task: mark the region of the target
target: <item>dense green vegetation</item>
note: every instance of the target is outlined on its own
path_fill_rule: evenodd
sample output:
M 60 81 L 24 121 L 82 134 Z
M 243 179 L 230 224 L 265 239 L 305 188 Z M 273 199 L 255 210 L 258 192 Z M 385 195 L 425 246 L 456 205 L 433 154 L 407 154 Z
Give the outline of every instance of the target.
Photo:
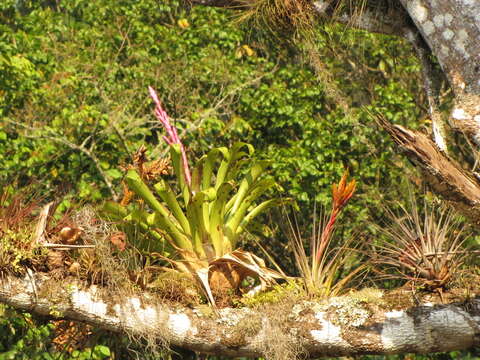
M 146 143 L 153 158 L 166 149 L 159 139 L 159 127 L 150 114 L 146 87 L 151 84 L 158 90 L 168 112 L 185 131 L 183 136 L 190 152 L 202 154 L 214 144 L 218 146 L 240 140 L 254 144 L 258 156 L 274 161 L 274 175 L 282 184 L 285 192 L 309 206 L 314 199 L 324 201 L 328 198 L 328 185 L 348 167 L 363 186 L 362 193 L 368 193 L 372 187 L 388 188 L 398 177 L 385 139 L 359 106 L 371 104 L 399 122 L 416 119 L 415 100 L 417 69 L 415 61 L 403 44 L 397 40 L 333 28 L 318 40 L 328 70 L 335 74 L 334 82 L 346 95 L 350 110 L 339 107 L 325 94 L 324 86 L 304 63 L 304 56 L 294 52 L 294 48 L 279 50 L 274 38 L 267 43 L 263 34 L 244 29 L 233 23 L 228 13 L 206 8 L 196 8 L 187 13 L 174 2 L 155 1 L 117 2 L 113 8 L 106 2 L 70 2 L 54 7 L 23 3 L 23 11 L 19 11 L 13 1 L 2 4 L 1 55 L 1 114 L 5 124 L 0 136 L 2 168 L 0 178 L 5 183 L 15 182 L 20 186 L 33 182 L 43 193 L 61 188 L 68 198 L 78 200 L 99 200 L 110 195 L 105 182 L 111 182 L 116 193 L 121 175 L 118 169 L 142 143 Z
M 418 127 L 425 101 L 419 95 L 419 68 L 407 45 L 398 39 L 365 33 L 331 25 L 316 30 L 316 50 L 308 52 L 299 35 L 295 42 L 285 40 L 292 34 L 275 34 L 235 22 L 231 12 L 208 8 L 184 9 L 176 0 L 68 1 L 3 0 L 0 7 L 0 186 L 27 187 L 43 198 L 60 202 L 59 213 L 79 203 L 97 203 L 122 196 L 123 166 L 130 162 L 132 154 L 144 143 L 151 159 L 165 157 L 168 149 L 162 140 L 162 129 L 153 116 L 147 89 L 149 85 L 156 88 L 167 111 L 175 122 L 191 157 L 197 158 L 217 146 L 230 146 L 239 140 L 255 146 L 255 159 L 271 161 L 271 175 L 278 183 L 277 192 L 292 200 L 306 226 L 310 224 L 314 203 L 328 204 L 331 185 L 348 169 L 359 185 L 357 195 L 343 214 L 347 232 L 354 232 L 370 216 L 381 218 L 377 206 L 382 199 L 400 199 L 405 191 L 405 178 L 419 181 L 402 160 L 393 153 L 391 143 L 368 115 L 368 109 L 379 111 L 394 122 Z M 48 348 L 37 345 L 52 337 L 51 326 L 31 327 L 33 322 L 23 315 L 10 314 L 0 323 L 2 338 L 0 359 L 28 358 L 49 359 Z M 266 245 L 286 269 L 293 266 L 285 255 L 285 237 L 272 220 L 284 215 L 279 211 L 271 214 L 255 232 L 268 241 Z M 109 349 L 99 345 L 71 354 L 72 358 L 102 359 L 108 356 Z

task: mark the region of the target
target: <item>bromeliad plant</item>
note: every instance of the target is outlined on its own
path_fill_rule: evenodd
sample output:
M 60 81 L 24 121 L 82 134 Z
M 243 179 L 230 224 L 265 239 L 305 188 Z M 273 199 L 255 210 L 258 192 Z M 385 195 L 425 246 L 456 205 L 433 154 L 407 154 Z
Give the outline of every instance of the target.
M 314 296 L 336 296 L 345 288 L 346 284 L 359 274 L 363 269 L 362 265 L 356 268 L 340 280 L 338 280 L 339 272 L 342 266 L 347 262 L 348 258 L 359 252 L 353 252 L 351 246 L 352 240 L 347 240 L 346 244 L 333 248 L 332 245 L 332 236 L 334 232 L 339 215 L 355 192 L 356 184 L 355 180 L 347 181 L 348 174 L 345 173 L 338 184 L 333 184 L 332 189 L 332 208 L 327 220 L 320 224 L 317 223 L 315 213 L 314 217 L 313 231 L 310 242 L 310 254 L 307 255 L 298 227 L 290 223 L 290 242 L 292 246 L 296 263 L 306 290 L 309 295 Z
M 149 207 L 150 211 L 143 209 L 136 202 L 129 207 L 111 203 L 107 207 L 113 212 L 120 214 L 126 220 L 134 222 L 150 236 L 152 241 L 157 243 L 154 249 L 164 248 L 164 251 L 157 251 L 155 255 L 169 262 L 179 271 L 187 274 L 200 283 L 211 303 L 214 304 L 212 289 L 216 292 L 235 291 L 246 276 L 254 276 L 259 278 L 263 284 L 271 282 L 280 275 L 266 268 L 263 260 L 252 254 L 237 249 L 238 240 L 248 225 L 256 216 L 272 206 L 280 202 L 274 198 L 257 204 L 257 199 L 276 184 L 272 179 L 262 177 L 268 165 L 266 161 L 252 162 L 251 157 L 254 150 L 250 144 L 236 143 L 229 149 L 223 147 L 215 148 L 198 160 L 192 171 L 189 166 L 185 149 L 153 89 L 148 88 L 156 106 L 154 113 L 165 129 L 167 134 L 164 138 L 170 147 L 170 156 L 178 188 L 178 194 L 166 180 L 161 180 L 153 186 L 153 192 L 136 169 L 129 169 L 124 180 L 129 188 Z M 237 187 L 236 180 L 241 174 L 245 174 Z
M 388 267 L 386 273 L 387 277 L 405 279 L 427 289 L 441 292 L 453 279 L 464 262 L 468 253 L 463 246 L 467 236 L 464 227 L 460 224 L 459 220 L 450 209 L 436 209 L 425 202 L 422 215 L 415 200 L 411 194 L 410 205 L 410 210 L 402 206 L 399 215 L 389 209 L 386 209 L 391 223 L 387 228 L 382 230 L 390 241 L 378 246 L 379 255 L 374 261 Z

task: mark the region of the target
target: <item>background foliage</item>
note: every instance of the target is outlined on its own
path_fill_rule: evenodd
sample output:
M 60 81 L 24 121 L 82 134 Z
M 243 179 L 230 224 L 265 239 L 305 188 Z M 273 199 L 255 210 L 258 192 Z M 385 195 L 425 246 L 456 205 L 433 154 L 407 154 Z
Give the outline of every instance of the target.
M 118 168 L 145 141 L 154 157 L 163 154 L 165 147 L 159 140 L 159 126 L 152 117 L 146 87 L 151 85 L 158 89 L 169 113 L 185 131 L 183 135 L 191 153 L 203 154 L 210 148 L 240 140 L 254 144 L 259 157 L 274 160 L 274 174 L 287 193 L 308 206 L 313 200 L 326 201 L 329 192 L 328 185 L 348 167 L 363 186 L 364 194 L 371 186 L 390 187 L 400 172 L 394 168 L 389 144 L 359 107 L 368 104 L 385 110 L 388 117 L 399 122 L 416 119 L 417 64 L 404 44 L 395 39 L 334 28 L 319 34 L 319 46 L 327 69 L 335 75 L 334 80 L 348 98 L 353 110 L 340 108 L 325 94 L 324 85 L 304 63 L 304 56 L 292 48 L 275 46 L 276 39 L 232 23 L 231 14 L 210 8 L 194 8 L 188 13 L 174 1 L 117 1 L 113 7 L 108 1 L 76 1 L 63 3 L 7 1 L 2 4 L 0 37 L 1 55 L 0 109 L 5 125 L 0 134 L 1 181 L 5 183 L 16 182 L 21 186 L 34 181 L 41 191 L 55 191 L 56 199 L 59 186 L 73 199 L 93 201 L 110 195 L 105 182 L 118 183 L 122 175 Z

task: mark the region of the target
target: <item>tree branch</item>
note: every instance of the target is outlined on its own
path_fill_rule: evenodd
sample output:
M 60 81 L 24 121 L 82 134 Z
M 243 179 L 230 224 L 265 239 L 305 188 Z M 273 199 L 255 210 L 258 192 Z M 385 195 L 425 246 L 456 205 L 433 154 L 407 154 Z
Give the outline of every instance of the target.
M 405 10 L 400 6 L 390 6 L 385 13 L 386 6 L 379 6 L 379 1 L 369 1 L 363 8 L 363 5 L 359 11 L 359 7 L 352 4 L 337 0 L 318 0 L 313 2 L 310 8 L 316 15 L 322 18 L 329 18 L 334 21 L 352 27 L 372 32 L 403 36 L 406 27 L 410 26 L 408 16 Z M 208 6 L 215 7 L 228 8 L 238 10 L 245 10 L 254 5 L 256 0 L 184 0 L 193 5 Z
M 477 146 L 480 146 L 480 27 L 480 3 L 476 1 L 465 2 L 453 0 L 438 1 L 434 0 L 400 0 L 412 20 L 431 50 L 438 60 L 444 72 L 447 77 L 455 95 L 455 105 L 451 115 L 453 125 L 458 129 L 473 139 Z
M 401 126 L 392 124 L 383 117 L 378 115 L 377 119 L 380 125 L 391 135 L 393 139 L 399 146 L 401 151 L 420 168 L 426 180 L 435 192 L 451 203 L 466 216 L 472 220 L 475 226 L 480 226 L 480 185 L 477 180 L 465 172 L 458 163 L 439 150 L 435 144 L 427 135 L 409 130 Z
M 431 59 L 431 54 L 430 50 L 418 31 L 415 29 L 411 29 L 406 32 L 405 36 L 413 46 L 420 61 L 423 80 L 424 80 L 424 91 L 425 91 L 429 107 L 429 113 L 432 123 L 433 140 L 439 149 L 446 153 L 448 152 L 447 141 L 447 133 L 443 119 L 439 107 L 440 87 L 438 74 L 435 74 L 434 65 Z
M 403 310 L 396 304 L 389 304 L 383 293 L 368 301 L 350 296 L 333 298 L 323 302 L 304 302 L 280 305 L 272 309 L 227 308 L 219 310 L 219 317 L 203 314 L 201 310 L 161 304 L 144 292 L 140 298 L 133 296 L 115 297 L 94 286 L 86 287 L 75 281 L 58 285 L 58 292 L 52 293 L 51 280 L 44 274 L 32 274 L 24 279 L 7 276 L 0 281 L 0 301 L 19 309 L 47 316 L 56 315 L 67 319 L 85 322 L 101 328 L 142 336 L 148 334 L 166 343 L 204 353 L 229 356 L 266 356 L 272 359 L 292 359 L 293 355 L 302 353 L 312 357 L 368 354 L 423 353 L 458 350 L 480 345 L 480 298 L 461 303 L 444 305 L 424 304 Z

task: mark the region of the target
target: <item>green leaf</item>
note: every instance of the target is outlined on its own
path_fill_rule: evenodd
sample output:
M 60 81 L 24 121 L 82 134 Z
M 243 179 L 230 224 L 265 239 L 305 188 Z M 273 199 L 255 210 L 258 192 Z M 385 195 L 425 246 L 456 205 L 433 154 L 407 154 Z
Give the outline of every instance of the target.
M 106 201 L 101 210 L 102 214 L 103 214 L 109 218 L 115 220 L 121 220 L 125 217 L 126 217 L 128 213 L 127 209 L 123 206 L 115 202 L 110 201 Z
M 155 224 L 165 231 L 171 237 L 175 244 L 183 249 L 193 251 L 192 244 L 188 239 L 181 231 L 181 227 L 175 219 L 174 217 L 170 216 L 169 210 L 159 202 L 143 181 L 135 170 L 129 170 L 125 178 L 125 180 L 131 190 L 144 200 L 155 212 Z
M 213 187 L 203 191 L 199 192 L 194 195 L 191 202 L 188 206 L 187 210 L 187 214 L 190 218 L 190 222 L 195 229 L 195 231 L 198 236 L 194 245 L 196 251 L 201 257 L 205 256 L 204 245 L 205 244 L 209 243 L 209 203 L 216 199 L 216 191 Z
M 216 188 L 220 187 L 223 182 L 228 181 L 234 179 L 237 175 L 241 164 L 240 159 L 243 157 L 248 157 L 252 155 L 254 151 L 253 146 L 249 144 L 241 142 L 236 142 L 229 151 L 225 148 L 219 148 L 219 152 L 220 150 L 224 156 L 224 160 L 222 161 L 218 171 L 217 172 Z M 243 148 L 247 148 L 247 152 L 241 151 Z
M 162 180 L 154 186 L 157 193 L 168 206 L 168 207 L 175 217 L 181 226 L 185 234 L 190 235 L 191 231 L 190 226 L 188 220 L 180 206 L 172 189 L 166 182 Z
M 252 166 L 247 174 L 241 183 L 238 191 L 234 198 L 231 199 L 227 205 L 227 209 L 231 209 L 231 213 L 235 213 L 247 195 L 249 190 L 255 182 L 259 176 L 263 174 L 265 169 L 271 163 L 267 161 L 258 161 Z
M 190 190 L 186 181 L 184 172 L 183 163 L 180 146 L 178 144 L 170 145 L 170 152 L 172 163 L 177 180 L 179 186 L 184 199 L 184 204 L 188 204 L 190 197 Z
M 240 226 L 237 229 L 236 233 L 237 235 L 243 232 L 250 222 L 257 216 L 268 209 L 280 205 L 284 202 L 282 199 L 270 199 L 266 201 L 265 201 L 258 205 L 253 209 L 245 216 L 241 222 Z
M 276 184 L 272 179 L 262 179 L 256 184 L 247 190 L 247 195 L 234 212 L 233 208 L 229 211 L 228 218 L 226 222 L 226 226 L 229 235 L 234 237 L 230 240 L 234 246 L 238 233 L 239 235 L 238 227 L 241 222 L 244 221 L 246 213 L 252 204 L 257 198 L 263 194 L 270 188 Z M 258 208 L 261 210 L 262 208 Z
M 219 257 L 226 253 L 233 251 L 232 246 L 228 240 L 224 241 L 223 231 L 224 231 L 226 207 L 225 207 L 228 197 L 233 189 L 233 185 L 229 183 L 223 183 L 217 191 L 217 197 L 213 203 L 211 207 L 210 214 L 210 233 L 212 244 L 214 248 L 216 256 Z
M 113 168 L 112 168 L 105 171 L 106 174 L 113 179 L 120 179 L 123 175 L 123 174 L 120 170 Z
M 111 354 L 110 350 L 107 346 L 101 345 L 96 345 L 93 349 L 93 356 L 97 359 L 104 359 L 110 356 L 111 356 Z

